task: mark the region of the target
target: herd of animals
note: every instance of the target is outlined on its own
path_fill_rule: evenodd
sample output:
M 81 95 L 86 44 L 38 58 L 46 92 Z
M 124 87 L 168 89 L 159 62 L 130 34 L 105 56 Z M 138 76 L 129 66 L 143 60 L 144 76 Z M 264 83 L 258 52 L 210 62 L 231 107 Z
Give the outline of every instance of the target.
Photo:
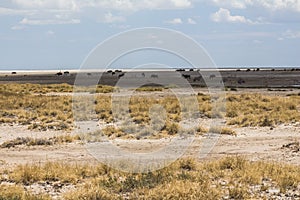
M 249 69 L 239 69 L 227 71 L 222 71 L 219 73 L 212 71 L 207 72 L 205 75 L 206 80 L 204 81 L 204 77 L 202 75 L 199 70 L 193 69 L 188 69 L 180 68 L 175 70 L 181 77 L 185 79 L 192 84 L 195 84 L 195 86 L 203 84 L 208 80 L 216 81 L 222 78 L 223 83 L 229 86 L 235 86 L 239 85 L 244 86 L 255 86 L 259 87 L 261 86 L 266 87 L 281 84 L 282 79 L 293 79 L 293 81 L 290 81 L 284 85 L 285 87 L 290 86 L 300 86 L 300 78 L 295 79 L 295 77 L 300 72 L 300 68 L 272 69 L 268 69 L 269 73 L 276 71 L 276 74 L 273 75 L 271 74 L 267 76 L 269 77 L 261 78 L 267 74 L 259 71 L 267 71 L 257 68 Z M 117 69 L 115 70 L 108 70 L 104 72 L 107 81 L 103 84 L 111 84 L 110 82 L 114 82 L 126 75 L 127 78 L 150 78 L 154 80 L 158 78 L 163 78 L 164 74 L 156 72 L 146 72 L 126 73 L 121 70 Z M 24 81 L 39 82 L 44 81 L 39 79 L 43 76 L 35 75 L 17 75 L 17 72 L 13 71 L 15 72 L 11 72 L 12 76 L 6 75 L 1 77 L 0 81 L 4 82 L 11 81 Z M 57 77 L 62 77 L 58 79 L 54 79 L 53 75 L 47 75 L 46 81 L 56 83 L 65 82 L 73 85 L 76 73 L 71 73 L 68 71 L 60 71 L 54 74 Z M 94 72 L 88 72 L 85 74 L 89 77 L 96 77 Z M 283 72 L 285 75 L 280 78 Z M 295 76 L 294 71 L 296 74 Z

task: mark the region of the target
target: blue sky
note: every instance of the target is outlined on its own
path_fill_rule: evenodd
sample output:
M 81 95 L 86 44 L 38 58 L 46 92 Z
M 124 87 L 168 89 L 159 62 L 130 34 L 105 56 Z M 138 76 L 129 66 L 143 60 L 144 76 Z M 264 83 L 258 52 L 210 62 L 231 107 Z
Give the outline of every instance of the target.
M 148 27 L 159 27 L 177 30 L 193 38 L 205 48 L 218 66 L 293 66 L 300 65 L 300 1 L 296 0 L 13 0 L 12 0 L 0 0 L 0 69 L 53 69 L 78 68 L 88 54 L 96 45 L 112 35 L 135 28 Z

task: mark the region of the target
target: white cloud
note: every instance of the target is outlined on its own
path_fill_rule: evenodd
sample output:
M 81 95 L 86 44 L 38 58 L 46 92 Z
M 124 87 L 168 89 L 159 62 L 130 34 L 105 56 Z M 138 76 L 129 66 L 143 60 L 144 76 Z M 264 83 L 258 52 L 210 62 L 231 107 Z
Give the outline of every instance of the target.
M 227 7 L 229 7 L 241 9 L 245 9 L 247 5 L 247 2 L 251 2 L 251 0 L 246 1 L 240 0 L 212 0 L 212 2 L 218 6 Z
M 0 15 L 29 15 L 34 13 L 35 12 L 37 11 L 31 10 L 32 11 L 26 10 L 12 9 L 8 8 L 0 7 Z
M 121 24 L 111 24 L 110 26 L 111 28 L 124 29 L 122 30 L 126 29 L 128 29 L 132 26 L 129 25 Z
M 60 10 L 81 11 L 85 8 L 94 8 L 107 9 L 127 11 L 150 10 L 157 9 L 183 9 L 192 7 L 196 0 L 11 0 L 14 5 L 21 9 L 31 9 Z M 250 7 L 264 7 L 264 8 L 276 11 L 277 10 L 289 10 L 300 11 L 300 0 L 201 0 L 204 1 L 210 2 L 219 7 L 242 9 Z
M 169 1 L 172 2 L 176 8 L 187 8 L 192 6 L 192 5 L 191 1 L 187 0 L 173 0 Z
M 60 19 L 33 19 L 23 18 L 20 22 L 20 24 L 25 25 L 46 25 L 63 24 L 76 24 L 80 23 L 80 20 L 78 19 L 58 20 Z
M 188 24 L 194 24 L 192 25 L 197 24 L 196 21 L 195 22 L 192 18 L 188 18 L 187 21 Z
M 239 23 L 244 23 L 253 24 L 257 23 L 250 20 L 243 16 L 235 15 L 236 16 L 231 15 L 230 11 L 226 9 L 222 8 L 220 8 L 217 12 L 211 15 L 211 19 L 215 22 L 222 22 Z
M 174 25 L 178 24 L 182 24 L 183 22 L 181 18 L 175 18 L 169 21 L 166 22 L 172 24 Z
M 12 26 L 11 29 L 12 30 L 22 30 L 26 28 L 25 26 L 21 25 L 14 25 L 16 26 Z
M 288 30 L 287 31 L 283 33 L 283 37 L 287 39 L 296 39 L 300 38 L 300 31 L 296 31 Z
M 260 40 L 253 40 L 253 43 L 258 44 L 262 44 L 264 42 Z
M 55 32 L 51 30 L 49 30 L 46 32 L 46 36 L 51 37 L 55 35 Z
M 79 10 L 79 5 L 80 7 L 82 1 L 78 0 L 12 0 L 12 1 L 17 7 L 25 9 L 34 9 L 57 10 L 71 10 L 75 11 Z
M 273 11 L 282 10 L 290 10 L 300 12 L 300 1 L 298 0 L 212 0 L 212 2 L 216 5 L 220 7 L 228 7 L 232 8 L 243 9 L 251 7 L 262 7 Z
M 257 3 L 266 8 L 273 10 L 291 10 L 300 11 L 300 1 L 298 0 L 256 0 Z
M 153 1 L 145 0 L 138 0 L 140 1 L 132 0 L 95 0 L 91 1 L 89 0 L 85 1 L 81 0 L 42 0 L 44 1 L 38 0 L 12 0 L 14 4 L 20 7 L 27 9 L 60 9 L 78 11 L 84 8 L 97 8 L 110 9 L 119 10 L 134 11 L 144 9 L 177 9 L 188 8 L 192 6 L 192 2 L 189 0 L 163 0 L 165 1 L 157 0 L 151 0 Z
M 125 16 L 129 13 L 144 10 L 160 10 L 183 9 L 193 7 L 192 0 L 124 0 L 10 0 L 11 2 L 9 8 L 0 7 L 0 15 L 17 15 L 22 17 L 23 19 L 19 24 L 34 25 L 59 24 L 73 24 L 80 23 L 80 16 L 93 15 L 96 21 L 99 21 L 105 23 L 113 23 L 126 21 Z M 114 11 L 118 12 L 120 16 L 113 16 Z M 107 11 L 108 13 L 104 15 Z
M 110 13 L 106 13 L 104 16 L 104 21 L 102 22 L 106 23 L 110 23 L 121 22 L 125 21 L 125 18 L 121 16 L 113 16 L 112 13 L 108 12 Z

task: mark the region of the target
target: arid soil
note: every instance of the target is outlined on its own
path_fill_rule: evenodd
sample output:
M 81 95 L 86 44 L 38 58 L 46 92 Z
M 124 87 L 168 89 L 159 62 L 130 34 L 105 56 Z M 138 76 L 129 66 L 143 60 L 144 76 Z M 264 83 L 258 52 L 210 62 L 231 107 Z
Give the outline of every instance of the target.
M 292 124 L 284 124 L 273 127 L 243 127 L 229 126 L 237 133 L 236 136 L 226 135 L 221 135 L 213 146 L 210 152 L 206 155 L 201 154 L 201 150 L 210 134 L 195 137 L 193 143 L 186 147 L 187 149 L 183 157 L 192 157 L 200 161 L 213 160 L 223 157 L 234 155 L 242 155 L 250 160 L 257 161 L 267 161 L 285 163 L 300 166 L 300 122 L 296 122 Z M 9 148 L 0 148 L 0 169 L 10 169 L 20 164 L 44 163 L 50 161 L 57 161 L 65 163 L 87 163 L 92 165 L 100 162 L 88 150 L 84 141 L 77 140 L 71 143 L 63 144 L 32 146 L 20 145 Z M 114 146 L 129 154 L 132 153 L 145 153 L 154 152 L 169 146 L 172 138 L 164 138 L 160 139 L 119 139 L 103 140 L 98 144 L 103 147 L 96 150 L 108 157 L 113 158 L 109 150 L 105 149 L 106 145 L 109 141 Z M 29 130 L 26 126 L 1 124 L 0 127 L 0 145 L 5 142 L 10 141 L 19 137 L 40 138 L 46 139 L 66 135 L 76 135 L 76 131 L 67 132 L 63 131 L 37 131 Z M 52 199 L 60 199 L 62 194 L 67 191 L 72 191 L 75 186 L 71 184 L 62 185 L 59 181 L 58 183 L 44 183 L 25 186 L 28 190 L 38 194 L 43 192 L 51 195 Z M 299 89 L 292 88 L 270 89 L 246 89 L 239 88 L 238 91 L 229 91 L 233 94 L 252 93 L 257 93 L 274 96 L 286 96 L 290 94 L 296 94 L 300 93 Z M 158 92 L 153 92 L 149 95 L 165 96 L 173 93 L 169 90 Z M 198 88 L 193 92 L 198 93 L 208 93 L 207 89 L 203 88 Z M 72 95 L 72 93 L 52 93 L 47 95 Z M 175 146 L 172 151 L 178 151 L 185 147 L 181 146 Z M 190 91 L 184 91 L 178 90 L 179 93 L 190 95 Z M 150 92 L 139 92 L 139 95 L 147 96 Z M 280 196 L 273 199 L 282 199 Z M 208 124 L 210 119 L 206 119 Z M 11 183 L 1 183 L 5 185 Z M 179 139 L 184 141 L 184 138 Z M 273 193 L 280 193 L 276 191 Z
M 244 155 L 252 160 L 259 160 L 274 161 L 300 165 L 300 151 L 294 148 L 292 144 L 300 141 L 300 123 L 292 125 L 282 125 L 270 130 L 270 128 L 233 128 L 237 131 L 237 136 L 232 136 L 222 135 L 217 142 L 210 153 L 203 159 L 213 159 L 229 155 Z M 84 163 L 98 162 L 89 153 L 82 142 L 75 142 L 75 143 L 50 146 L 19 146 L 12 148 L 4 148 L 0 149 L 0 166 L 3 167 L 13 166 L 19 164 L 33 163 L 51 161 L 56 161 Z M 169 143 L 171 139 L 147 140 L 140 140 L 116 139 L 109 142 L 125 151 L 137 153 L 142 152 L 149 152 L 166 147 Z M 21 126 L 10 127 L 4 126 L 0 126 L 0 139 L 1 143 L 19 137 L 48 138 L 52 136 L 62 135 L 67 133 L 57 131 L 53 132 L 38 132 L 30 131 Z M 184 156 L 192 156 L 196 158 L 200 158 L 199 151 L 203 141 L 206 136 L 197 136 L 189 148 Z
M 233 126 L 229 127 L 236 131 L 237 136 L 221 135 L 210 153 L 203 159 L 212 159 L 228 155 L 244 155 L 248 157 L 252 160 L 270 160 L 300 165 L 300 151 L 292 144 L 300 141 L 300 122 L 287 125 L 281 125 L 274 127 L 246 127 L 242 128 Z M 20 146 L 9 148 L 0 148 L 0 166 L 5 167 L 18 164 L 52 161 L 77 162 L 97 162 L 97 160 L 89 153 L 85 147 L 84 142 L 77 141 L 69 144 L 65 144 L 49 146 Z M 38 131 L 28 130 L 27 126 L 15 125 L 12 126 L 3 124 L 0 127 L 0 145 L 5 142 L 21 137 L 40 138 L 50 138 L 61 135 L 75 134 L 74 132 L 54 131 Z M 131 151 L 136 153 L 141 152 L 150 152 L 167 146 L 170 142 L 170 138 L 155 140 L 153 139 L 141 140 L 117 139 L 109 141 L 115 146 L 125 151 Z M 234 94 L 249 93 L 261 93 L 269 95 L 284 96 L 293 93 L 299 94 L 300 90 L 296 89 L 269 90 L 267 89 L 239 89 L 237 92 L 230 92 Z M 188 149 L 185 156 L 193 156 L 198 159 L 202 157 L 199 153 L 202 143 L 207 136 L 203 136 L 197 136 L 194 141 Z M 155 92 L 150 95 L 167 95 L 166 92 Z M 206 93 L 207 89 L 197 89 L 193 92 L 201 92 Z M 149 95 L 149 92 L 140 92 L 139 95 Z M 69 93 L 63 94 L 54 94 L 57 95 L 72 95 Z

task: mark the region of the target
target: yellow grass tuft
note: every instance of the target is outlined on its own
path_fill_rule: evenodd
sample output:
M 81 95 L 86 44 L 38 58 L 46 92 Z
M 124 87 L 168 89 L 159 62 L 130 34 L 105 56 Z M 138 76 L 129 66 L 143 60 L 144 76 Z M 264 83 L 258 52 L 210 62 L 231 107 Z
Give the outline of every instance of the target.
M 273 188 L 279 189 L 283 196 L 298 188 L 300 184 L 300 169 L 296 166 L 262 161 L 252 162 L 241 156 L 232 156 L 213 161 L 200 162 L 191 158 L 181 159 L 170 165 L 162 169 L 156 171 L 145 173 L 127 173 L 114 170 L 104 165 L 77 164 L 54 162 L 50 162 L 42 164 L 32 164 L 20 165 L 13 169 L 2 172 L 2 176 L 10 182 L 19 185 L 14 189 L 10 188 L 6 191 L 14 191 L 20 195 L 24 194 L 22 187 L 23 184 L 29 185 L 39 182 L 61 182 L 76 185 L 76 189 L 62 195 L 64 199 L 116 199 L 125 198 L 134 199 L 138 198 L 145 199 L 193 199 L 199 197 L 206 199 L 219 199 L 223 198 L 236 199 L 248 199 L 267 198 L 267 196 L 260 196 L 263 192 Z M 0 192 L 0 197 L 3 196 L 9 198 L 12 192 Z M 0 186 L 0 191 L 5 191 L 4 186 Z

